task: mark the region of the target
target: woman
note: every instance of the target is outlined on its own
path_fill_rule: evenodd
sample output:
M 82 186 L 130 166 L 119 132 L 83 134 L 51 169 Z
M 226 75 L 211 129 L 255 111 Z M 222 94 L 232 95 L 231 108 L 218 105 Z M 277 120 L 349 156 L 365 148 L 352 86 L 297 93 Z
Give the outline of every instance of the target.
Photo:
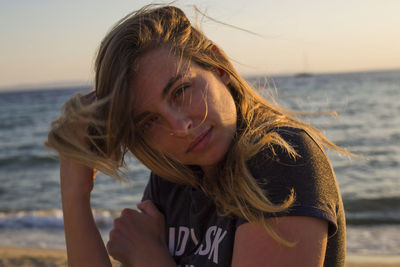
M 225 54 L 202 33 L 192 26 L 182 11 L 172 6 L 158 7 L 146 7 L 122 19 L 103 40 L 99 49 L 96 62 L 95 92 L 85 96 L 76 96 L 66 103 L 60 116 L 52 125 L 47 145 L 59 152 L 62 200 L 68 257 L 71 266 L 109 266 L 110 262 L 106 250 L 94 222 L 90 207 L 90 193 L 93 188 L 93 168 L 119 178 L 119 167 L 123 166 L 125 154 L 130 151 L 152 171 L 142 202 L 138 206 L 139 211 L 126 208 L 115 221 L 107 246 L 108 254 L 127 266 L 344 266 L 345 225 L 342 201 L 332 169 L 324 151 L 324 147 L 344 151 L 333 144 L 318 130 L 309 125 L 290 117 L 287 111 L 271 105 L 255 93 L 237 73 Z

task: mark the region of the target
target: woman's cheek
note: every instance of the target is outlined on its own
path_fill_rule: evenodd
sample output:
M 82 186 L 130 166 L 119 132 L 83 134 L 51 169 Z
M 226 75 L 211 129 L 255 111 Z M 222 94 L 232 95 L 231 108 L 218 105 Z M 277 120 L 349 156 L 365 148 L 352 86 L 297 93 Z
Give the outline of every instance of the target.
M 210 99 L 205 95 L 201 94 L 199 97 L 199 95 L 194 98 L 193 99 L 191 106 L 192 111 L 191 109 L 192 114 L 196 114 L 196 117 L 203 119 L 206 117 L 210 110 L 210 104 L 208 103 Z
M 172 139 L 171 141 L 171 135 L 166 134 L 165 130 L 161 129 L 157 129 L 159 130 L 156 130 L 150 134 L 149 135 L 149 143 L 151 147 L 155 150 L 163 153 L 167 153 L 170 152 L 171 148 L 169 148 L 174 146 L 173 141 Z

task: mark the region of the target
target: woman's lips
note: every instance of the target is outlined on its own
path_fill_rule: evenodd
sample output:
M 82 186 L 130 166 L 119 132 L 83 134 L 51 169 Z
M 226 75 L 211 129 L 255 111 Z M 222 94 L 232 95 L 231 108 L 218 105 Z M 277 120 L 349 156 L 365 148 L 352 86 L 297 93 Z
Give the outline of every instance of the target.
M 187 149 L 186 153 L 192 152 L 196 152 L 201 150 L 205 148 L 208 144 L 211 138 L 212 134 L 213 127 L 210 127 L 207 131 L 203 133 L 198 137 L 190 144 L 188 149 Z

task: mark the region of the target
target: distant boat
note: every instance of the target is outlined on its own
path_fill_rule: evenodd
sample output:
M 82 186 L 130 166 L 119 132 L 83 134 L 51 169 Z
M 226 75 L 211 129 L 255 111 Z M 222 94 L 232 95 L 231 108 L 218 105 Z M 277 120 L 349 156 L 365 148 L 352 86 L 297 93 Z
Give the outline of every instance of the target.
M 308 66 L 308 59 L 306 51 L 304 49 L 303 54 L 303 71 L 298 73 L 293 76 L 298 77 L 309 77 L 313 76 L 313 74 L 309 72 L 307 72 Z
M 303 72 L 295 74 L 295 77 L 310 77 L 314 75 L 311 73 L 306 72 Z

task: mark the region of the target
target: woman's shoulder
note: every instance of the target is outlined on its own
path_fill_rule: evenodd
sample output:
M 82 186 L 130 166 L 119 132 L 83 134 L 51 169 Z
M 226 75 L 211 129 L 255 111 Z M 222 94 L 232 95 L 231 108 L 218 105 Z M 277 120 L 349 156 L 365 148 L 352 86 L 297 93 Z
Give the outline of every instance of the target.
M 300 128 L 295 128 L 287 126 L 288 127 L 281 127 L 270 130 L 277 133 L 284 139 L 284 140 L 293 144 L 293 145 L 297 145 L 301 146 L 302 144 L 313 143 L 317 144 L 317 143 L 314 139 L 309 132 L 304 129 Z
M 297 157 L 292 157 L 282 149 L 275 147 L 275 154 L 268 148 L 261 151 L 249 162 L 249 169 L 259 185 L 265 192 L 271 202 L 278 204 L 283 202 L 293 191 L 295 195 L 295 202 L 284 215 L 317 217 L 329 221 L 329 236 L 333 235 L 337 229 L 337 216 L 343 216 L 337 213 L 343 209 L 340 194 L 335 175 L 332 168 L 323 146 L 317 143 L 312 136 L 306 130 L 288 127 L 283 127 L 273 130 L 286 142 L 293 147 L 297 154 Z
M 286 146 L 274 144 L 263 149 L 258 153 L 256 155 L 252 160 L 265 161 L 265 159 L 269 159 L 277 163 L 284 164 L 296 164 L 303 163 L 311 158 L 315 156 L 319 157 L 321 156 L 326 157 L 326 153 L 322 145 L 315 140 L 310 133 L 305 130 L 300 128 L 286 127 L 279 127 L 268 131 L 268 134 L 274 133 L 278 134 L 281 139 L 291 148 L 296 152 L 294 153 L 289 153 L 287 148 L 284 147 Z
M 248 167 L 253 176 L 261 187 L 268 190 L 269 196 L 278 203 L 290 194 L 293 188 L 299 201 L 304 197 L 308 199 L 308 195 L 316 196 L 321 194 L 328 189 L 333 195 L 337 194 L 336 180 L 329 160 L 324 150 L 305 130 L 301 129 L 286 127 L 273 130 L 287 143 L 296 151 L 297 156 L 292 156 L 284 149 L 276 145 L 271 148 L 265 148 L 248 161 Z

